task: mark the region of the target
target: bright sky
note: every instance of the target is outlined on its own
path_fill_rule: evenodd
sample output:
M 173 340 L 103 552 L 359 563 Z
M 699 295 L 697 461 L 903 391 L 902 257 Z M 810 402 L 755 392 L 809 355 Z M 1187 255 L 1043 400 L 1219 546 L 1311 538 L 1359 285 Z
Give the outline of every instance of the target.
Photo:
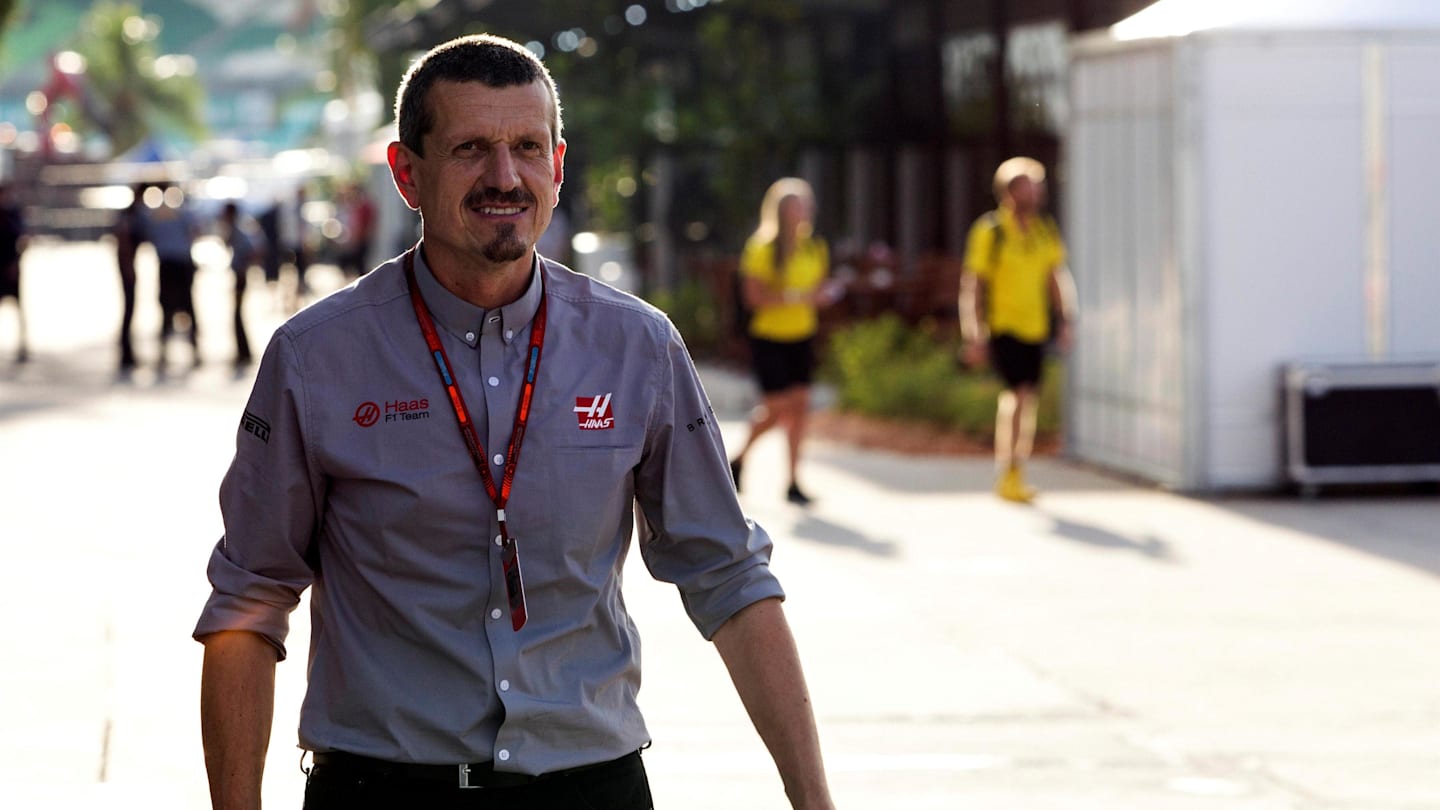
M 1341 29 L 1364 28 L 1440 28 L 1440 0 L 1161 0 L 1111 27 L 1111 34 L 1121 40 L 1184 35 L 1213 28 Z

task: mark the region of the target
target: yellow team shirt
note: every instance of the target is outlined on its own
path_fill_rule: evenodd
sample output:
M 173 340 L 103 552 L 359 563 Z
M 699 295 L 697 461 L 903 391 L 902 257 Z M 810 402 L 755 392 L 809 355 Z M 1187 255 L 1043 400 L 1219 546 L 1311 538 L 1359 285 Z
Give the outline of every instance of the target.
M 1002 208 L 995 212 L 1002 234 L 999 250 L 994 250 L 995 228 L 991 215 L 982 216 L 969 231 L 964 265 L 985 282 L 986 317 L 991 334 L 1007 334 L 1029 343 L 1042 343 L 1049 337 L 1050 323 L 1049 281 L 1054 270 L 1064 263 L 1066 254 L 1058 229 L 1048 215 L 1032 219 L 1028 231 L 1022 231 L 1012 211 Z
M 740 272 L 743 278 L 756 278 L 778 292 L 813 292 L 824 281 L 829 265 L 828 248 L 822 239 L 811 237 L 800 242 L 784 266 L 776 269 L 774 259 L 775 244 L 748 241 L 741 255 Z M 798 302 L 755 308 L 750 321 L 749 334 L 754 337 L 779 342 L 796 342 L 814 336 L 818 329 L 818 316 L 816 307 L 808 303 Z

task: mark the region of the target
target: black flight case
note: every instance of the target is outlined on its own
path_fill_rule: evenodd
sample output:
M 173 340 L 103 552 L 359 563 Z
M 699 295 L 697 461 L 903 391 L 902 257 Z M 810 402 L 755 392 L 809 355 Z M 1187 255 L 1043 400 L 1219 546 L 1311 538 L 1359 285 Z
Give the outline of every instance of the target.
M 1285 367 L 1283 375 L 1283 400 L 1286 467 L 1291 481 L 1309 495 L 1325 484 L 1359 484 L 1440 481 L 1440 361 L 1432 362 L 1327 364 L 1297 363 Z

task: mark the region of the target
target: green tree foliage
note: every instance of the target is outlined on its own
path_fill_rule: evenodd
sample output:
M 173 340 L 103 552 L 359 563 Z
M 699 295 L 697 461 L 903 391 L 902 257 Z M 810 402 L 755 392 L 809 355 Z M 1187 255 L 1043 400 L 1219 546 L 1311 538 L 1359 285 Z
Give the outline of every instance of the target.
M 653 156 L 662 150 L 674 158 L 678 179 L 670 221 L 653 224 L 679 234 L 692 222 L 705 223 L 708 239 L 732 251 L 753 226 L 760 193 L 775 177 L 794 170 L 796 156 L 805 145 L 851 143 L 885 84 L 869 49 L 857 59 L 847 41 L 834 47 L 834 37 L 864 37 L 851 12 L 841 13 L 811 0 L 714 0 L 690 12 L 671 13 L 661 2 L 646 2 L 647 20 L 637 25 L 624 19 L 631 0 L 513 0 L 472 15 L 450 15 L 435 36 L 488 32 L 544 46 L 546 62 L 560 86 L 571 147 L 566 160 L 571 177 L 584 183 L 590 226 L 607 231 L 635 228 Z M 343 44 L 337 46 L 336 74 L 343 86 L 345 69 L 357 59 L 376 58 L 380 92 L 391 98 L 410 53 L 374 53 L 365 33 L 382 21 L 417 16 L 432 4 L 423 1 L 345 0 L 336 23 Z M 558 35 L 569 32 L 580 40 L 562 48 Z
M 120 155 L 157 131 L 172 130 L 196 140 L 205 134 L 202 116 L 203 87 L 192 75 L 157 76 L 153 28 L 133 21 L 141 19 L 138 7 L 106 1 L 95 4 L 74 47 L 88 61 L 85 80 L 88 103 L 71 109 L 68 121 L 79 132 L 101 132 L 110 140 L 113 153 Z
M 679 230 L 688 222 L 704 222 L 721 241 L 736 243 L 752 225 L 759 192 L 777 175 L 789 168 L 799 145 L 828 137 L 830 116 L 823 99 L 819 56 L 801 20 L 801 6 L 794 0 L 729 0 L 686 16 L 656 11 L 645 24 L 599 40 L 599 50 L 589 57 L 580 51 L 547 53 L 547 61 L 561 86 L 567 104 L 567 126 L 581 138 L 594 173 L 609 178 L 622 177 L 627 166 L 643 172 L 632 179 L 644 183 L 643 168 L 653 151 L 665 149 L 677 158 L 681 191 L 675 198 L 674 222 L 657 224 Z M 608 208 L 593 198 L 591 211 L 610 214 L 600 223 L 603 227 L 624 227 L 633 207 L 614 207 L 614 186 L 591 189 L 595 198 L 613 198 Z M 626 4 L 615 3 L 615 14 Z
M 6 33 L 17 16 L 17 12 L 22 0 L 0 0 L 0 42 L 3 42 L 3 38 Z
M 367 40 L 367 29 L 380 15 L 391 12 L 398 4 L 392 0 L 345 0 L 334 5 L 339 12 L 333 17 L 331 61 L 337 82 L 337 91 L 342 97 L 373 82 L 383 98 L 392 100 L 407 64 L 409 54 L 398 52 L 377 52 Z
M 678 232 L 689 222 L 705 222 L 710 236 L 734 248 L 752 226 L 760 192 L 779 174 L 791 170 L 800 145 L 846 136 L 851 106 L 866 95 L 827 77 L 820 34 L 809 24 L 816 5 L 795 0 L 724 0 L 690 12 L 672 13 L 661 2 L 646 3 L 648 18 L 639 26 L 624 20 L 624 13 L 635 0 L 528 0 L 522 14 L 477 14 L 445 32 L 446 36 L 485 31 L 544 46 L 546 62 L 560 86 L 571 143 L 571 175 L 585 182 L 592 227 L 622 231 L 637 225 L 638 198 L 616 193 L 617 188 L 643 193 L 652 156 L 661 149 L 675 158 L 679 182 L 670 222 L 654 224 Z M 363 50 L 364 30 L 384 10 L 370 0 L 349 0 L 344 36 Z M 561 48 L 555 38 L 561 32 L 583 33 L 584 47 Z M 381 66 L 382 92 L 394 92 L 387 71 Z

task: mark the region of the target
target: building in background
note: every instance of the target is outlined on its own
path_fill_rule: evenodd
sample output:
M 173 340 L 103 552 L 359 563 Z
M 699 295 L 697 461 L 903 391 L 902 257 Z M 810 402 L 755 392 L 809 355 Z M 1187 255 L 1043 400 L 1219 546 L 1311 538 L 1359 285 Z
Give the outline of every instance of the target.
M 1440 231 L 1434 224 L 1440 193 L 1440 5 L 1426 0 L 1317 0 L 1305 3 L 1251 3 L 1211 0 L 1163 0 L 1139 15 L 1078 41 L 1072 71 L 1075 91 L 1066 144 L 1071 262 L 1079 284 L 1081 317 L 1069 377 L 1067 444 L 1076 456 L 1188 491 L 1268 489 L 1295 482 L 1296 468 L 1326 466 L 1336 483 L 1435 479 L 1440 468 L 1440 321 L 1434 314 L 1440 295 Z M 1306 433 L 1296 396 L 1348 401 L 1344 415 L 1330 406 L 1327 427 L 1309 436 L 1304 459 L 1295 440 Z M 1318 370 L 1287 390 L 1287 368 Z M 1369 379 L 1360 393 L 1342 390 L 1344 379 Z

